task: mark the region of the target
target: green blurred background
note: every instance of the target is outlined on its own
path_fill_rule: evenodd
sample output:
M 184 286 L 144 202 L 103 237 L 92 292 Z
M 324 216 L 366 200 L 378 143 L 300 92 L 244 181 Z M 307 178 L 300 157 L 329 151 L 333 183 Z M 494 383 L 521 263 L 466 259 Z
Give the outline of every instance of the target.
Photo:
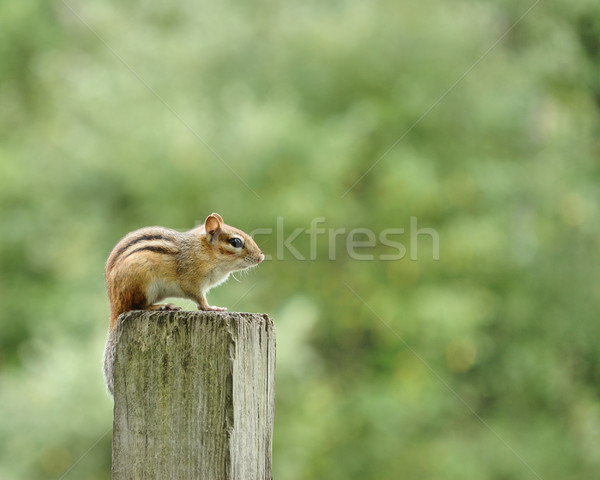
M 209 293 L 209 303 L 271 314 L 278 328 L 277 388 L 274 457 L 274 479 L 431 479 L 596 478 L 600 469 L 600 246 L 600 4 L 595 0 L 542 0 L 512 29 L 533 2 L 460 0 L 456 1 L 200 2 L 3 0 L 0 9 L 0 479 L 110 479 L 112 401 L 105 393 L 100 366 L 109 315 L 102 268 L 110 249 L 128 231 L 152 224 L 188 230 L 214 210 L 240 229 L 273 228 L 282 216 L 285 236 L 323 215 L 325 228 L 409 228 L 411 215 L 440 235 L 440 261 L 432 261 L 430 238 L 420 237 L 418 260 L 380 261 L 395 250 L 378 243 L 373 262 L 349 259 L 340 236 L 335 261 L 329 260 L 329 238 L 318 237 L 316 260 L 274 259 Z M 348 193 L 344 194 L 419 118 L 418 124 Z M 256 237 L 266 253 L 277 254 L 276 234 Z M 310 239 L 303 233 L 292 245 L 308 258 Z M 503 34 L 501 42 L 474 65 Z

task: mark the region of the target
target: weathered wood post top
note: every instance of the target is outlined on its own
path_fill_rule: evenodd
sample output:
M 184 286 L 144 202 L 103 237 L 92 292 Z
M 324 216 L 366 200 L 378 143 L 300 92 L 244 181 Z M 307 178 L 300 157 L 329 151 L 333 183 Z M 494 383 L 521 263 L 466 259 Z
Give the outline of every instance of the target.
M 167 311 L 132 311 L 119 317 L 114 374 L 114 419 L 112 480 L 136 479 L 271 480 L 271 453 L 274 409 L 275 329 L 272 321 L 267 315 L 246 313 Z

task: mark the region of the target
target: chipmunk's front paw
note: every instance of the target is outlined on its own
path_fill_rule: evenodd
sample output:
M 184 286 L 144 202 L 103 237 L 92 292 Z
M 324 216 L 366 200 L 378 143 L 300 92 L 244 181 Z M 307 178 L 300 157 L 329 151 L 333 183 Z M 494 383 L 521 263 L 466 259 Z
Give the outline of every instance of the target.
M 198 310 L 205 311 L 227 311 L 227 308 L 223 307 L 221 307 L 206 305 L 207 306 L 203 307 L 198 306 Z

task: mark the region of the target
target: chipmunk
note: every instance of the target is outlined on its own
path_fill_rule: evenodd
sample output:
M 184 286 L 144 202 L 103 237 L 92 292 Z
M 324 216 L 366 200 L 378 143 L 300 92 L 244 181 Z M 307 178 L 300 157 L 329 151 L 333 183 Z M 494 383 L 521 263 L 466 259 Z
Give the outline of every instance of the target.
M 185 233 L 162 227 L 146 227 L 130 233 L 120 240 L 109 255 L 106 265 L 106 281 L 110 307 L 110 318 L 108 336 L 104 353 L 104 375 L 108 391 L 113 394 L 113 371 L 116 343 L 116 329 L 118 316 L 129 310 L 181 310 L 173 304 L 156 304 L 167 297 L 176 297 L 190 299 L 196 302 L 199 310 L 222 311 L 227 309 L 208 305 L 205 295 L 209 289 L 226 281 L 230 273 L 258 265 L 266 257 L 249 235 L 224 223 L 220 215 L 213 213 L 206 218 L 205 223 Z

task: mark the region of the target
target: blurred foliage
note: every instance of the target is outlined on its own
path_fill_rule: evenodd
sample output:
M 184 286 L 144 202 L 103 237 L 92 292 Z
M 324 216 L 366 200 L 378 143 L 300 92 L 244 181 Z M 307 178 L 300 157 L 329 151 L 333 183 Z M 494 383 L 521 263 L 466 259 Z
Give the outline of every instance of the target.
M 478 479 L 536 478 L 526 463 L 543 479 L 594 478 L 600 468 L 600 263 L 600 5 L 594 1 L 544 0 L 511 29 L 530 5 L 514 0 L 398 3 L 390 1 L 227 2 L 102 2 L 24 0 L 0 3 L 0 405 L 0 479 L 110 479 L 111 401 L 105 394 L 99 367 L 109 315 L 103 280 L 104 259 L 121 236 L 138 227 L 157 224 L 187 230 L 213 210 L 241 229 L 272 228 L 274 233 L 256 238 L 273 260 L 210 293 L 210 303 L 237 308 L 271 313 L 278 327 L 278 366 L 274 466 L 276 479 Z M 440 261 L 431 260 L 431 240 L 420 235 L 418 260 L 381 261 L 378 256 L 395 252 L 378 242 L 374 261 L 355 261 L 346 254 L 343 235 L 337 239 L 336 261 L 329 260 L 329 237 L 319 236 L 316 260 L 309 260 L 310 238 L 303 233 L 293 244 L 308 260 L 276 256 L 280 241 L 323 215 L 326 228 L 406 228 L 406 247 L 411 215 L 440 234 Z

